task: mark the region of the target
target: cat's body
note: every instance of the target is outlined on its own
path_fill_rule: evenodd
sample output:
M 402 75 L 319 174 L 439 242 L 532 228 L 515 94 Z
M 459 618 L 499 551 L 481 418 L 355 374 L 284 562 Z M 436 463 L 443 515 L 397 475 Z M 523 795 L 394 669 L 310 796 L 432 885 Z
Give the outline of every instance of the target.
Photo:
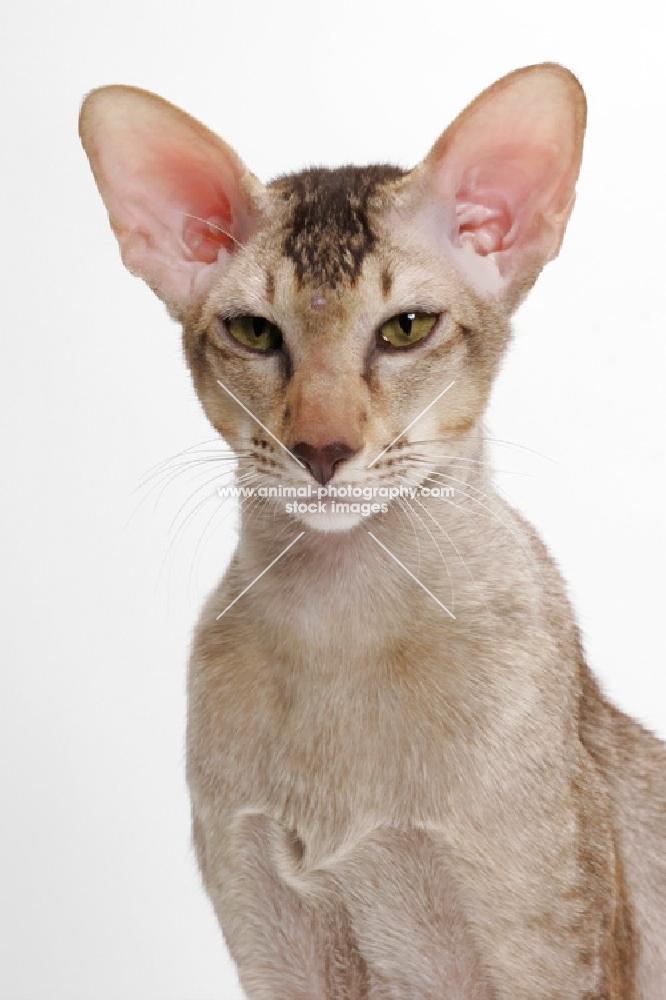
M 189 683 L 188 767 L 196 856 L 247 996 L 267 1000 L 459 1000 L 661 1000 L 666 994 L 666 747 L 603 700 L 584 662 L 564 583 L 534 531 L 492 490 L 481 429 L 485 401 L 510 335 L 509 315 L 560 243 L 573 199 L 584 126 L 584 101 L 576 80 L 558 66 L 519 71 L 494 86 L 464 112 L 415 172 L 381 168 L 311 171 L 261 186 L 227 147 L 182 113 L 145 92 L 113 87 L 91 94 L 82 114 L 82 136 L 128 266 L 146 279 L 183 323 L 185 351 L 205 412 L 239 455 L 239 472 L 251 485 L 453 486 L 456 498 L 395 499 L 381 515 L 289 513 L 277 498 L 243 510 L 240 542 L 231 566 L 201 615 L 193 647 Z

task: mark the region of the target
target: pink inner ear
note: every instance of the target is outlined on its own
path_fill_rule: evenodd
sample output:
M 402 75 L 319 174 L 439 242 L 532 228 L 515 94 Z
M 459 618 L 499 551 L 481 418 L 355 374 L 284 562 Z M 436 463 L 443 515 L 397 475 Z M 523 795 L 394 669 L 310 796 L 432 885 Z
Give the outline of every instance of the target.
M 470 243 L 475 253 L 481 256 L 508 250 L 516 244 L 523 244 L 536 234 L 541 220 L 534 216 L 534 207 L 544 199 L 556 178 L 554 159 L 543 149 L 522 150 L 514 146 L 503 149 L 467 168 L 460 178 L 455 197 L 459 245 Z
M 164 221 L 170 220 L 174 232 L 179 235 L 184 255 L 189 260 L 208 264 L 217 261 L 220 248 L 230 252 L 236 248 L 236 241 L 232 235 L 233 213 L 229 198 L 225 192 L 219 164 L 204 163 L 175 148 L 153 151 L 149 164 L 142 165 L 137 174 L 141 177 L 144 201 L 160 205 Z
M 176 159 L 169 163 L 166 156 L 157 167 L 152 179 L 170 206 L 170 212 L 182 212 L 181 238 L 191 260 L 206 263 L 216 262 L 220 247 L 231 252 L 235 247 L 235 241 L 231 233 L 233 215 L 230 202 L 214 172 L 209 169 L 205 171 L 199 164 Z
M 506 249 L 513 243 L 520 225 L 521 212 L 519 206 L 526 201 L 529 183 L 522 172 L 518 162 L 494 159 L 470 168 L 463 174 L 455 196 L 459 244 L 471 243 L 473 250 L 481 256 Z

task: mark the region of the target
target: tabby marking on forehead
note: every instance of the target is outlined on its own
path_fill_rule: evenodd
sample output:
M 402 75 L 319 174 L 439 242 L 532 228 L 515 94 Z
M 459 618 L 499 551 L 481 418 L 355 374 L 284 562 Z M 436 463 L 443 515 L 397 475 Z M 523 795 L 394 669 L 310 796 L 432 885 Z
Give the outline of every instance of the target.
M 372 212 L 381 206 L 380 187 L 403 176 L 405 171 L 393 166 L 378 165 L 365 167 L 317 168 L 272 181 L 271 187 L 282 194 L 291 209 L 284 233 L 283 254 L 293 262 L 299 288 L 306 284 L 333 288 L 346 281 L 354 285 L 360 273 L 365 257 L 375 249 L 377 238 L 372 221 Z
M 274 300 L 275 292 L 275 278 L 273 272 L 268 272 L 266 275 L 266 297 L 269 303 L 272 304 Z

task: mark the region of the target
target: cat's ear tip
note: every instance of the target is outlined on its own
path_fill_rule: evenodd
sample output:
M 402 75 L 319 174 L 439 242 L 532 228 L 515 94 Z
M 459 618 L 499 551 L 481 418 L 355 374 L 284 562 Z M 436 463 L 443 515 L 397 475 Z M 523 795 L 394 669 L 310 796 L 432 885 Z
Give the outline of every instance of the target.
M 83 99 L 82 106 L 100 105 L 104 103 L 148 101 L 163 105 L 169 103 L 155 93 L 140 87 L 128 84 L 113 83 L 99 86 L 89 91 Z
M 524 76 L 540 76 L 544 78 L 549 75 L 552 79 L 560 78 L 558 79 L 566 84 L 581 90 L 583 89 L 579 79 L 569 68 L 560 63 L 553 61 L 546 61 L 521 67 L 501 78 L 501 80 L 505 81 Z
M 530 64 L 516 70 L 516 74 L 531 73 L 550 73 L 572 81 L 580 86 L 578 79 L 572 71 L 561 63 L 554 61 L 549 60 L 538 63 Z
M 119 84 L 109 84 L 94 88 L 86 93 L 82 101 L 81 110 L 82 115 L 89 114 L 93 111 L 127 97 L 133 93 L 147 96 L 147 92 L 138 89 L 127 85 Z
M 560 98 L 570 107 L 575 106 L 577 115 L 585 121 L 587 103 L 583 86 L 577 76 L 568 68 L 558 62 L 542 62 L 521 67 L 503 76 L 489 87 L 473 102 L 472 106 L 493 94 L 515 91 L 518 95 L 531 93 L 540 95 L 551 102 Z
M 584 88 L 580 80 L 572 70 L 559 63 L 551 62 L 541 65 L 552 74 L 553 78 L 557 78 L 569 92 L 571 97 L 576 103 L 580 104 L 585 108 L 587 104 Z
M 78 126 L 79 134 L 85 148 L 92 137 L 93 132 L 113 115 L 117 114 L 123 107 L 139 100 L 153 99 L 158 102 L 156 95 L 132 86 L 120 84 L 108 84 L 93 89 L 84 96 L 79 113 Z
M 208 131 L 198 122 L 175 105 L 149 90 L 133 85 L 115 83 L 97 87 L 86 94 L 82 102 L 79 117 L 79 131 L 82 136 L 94 128 L 113 122 L 117 124 L 126 124 L 131 122 L 148 124 L 158 122 L 165 122 L 169 119 L 194 126 L 201 131 Z
M 578 113 L 585 123 L 587 103 L 584 89 L 579 79 L 572 70 L 557 62 L 544 62 L 527 66 L 517 70 L 498 81 L 499 84 L 509 84 L 517 78 L 530 78 L 530 83 L 539 81 L 552 89 L 559 89 L 567 99 L 569 103 L 575 105 Z

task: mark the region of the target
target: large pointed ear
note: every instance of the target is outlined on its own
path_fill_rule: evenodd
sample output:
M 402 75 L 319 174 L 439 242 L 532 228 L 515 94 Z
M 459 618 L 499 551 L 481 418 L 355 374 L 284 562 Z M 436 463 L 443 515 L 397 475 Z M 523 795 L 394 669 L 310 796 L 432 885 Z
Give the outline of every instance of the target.
M 192 304 L 205 294 L 226 258 L 247 239 L 253 228 L 253 196 L 262 187 L 230 147 L 190 116 L 155 95 L 132 87 L 110 86 L 93 91 L 83 103 L 79 124 L 80 136 L 127 268 L 143 278 L 167 305 L 174 316 L 182 319 Z
M 545 263 L 557 256 L 573 203 L 581 159 L 587 104 L 580 84 L 570 72 L 555 63 L 523 68 L 499 80 L 473 101 L 445 131 L 417 171 L 428 200 L 434 199 L 447 231 L 445 235 L 466 278 L 484 295 L 499 299 L 506 308 L 513 310 L 529 289 Z

